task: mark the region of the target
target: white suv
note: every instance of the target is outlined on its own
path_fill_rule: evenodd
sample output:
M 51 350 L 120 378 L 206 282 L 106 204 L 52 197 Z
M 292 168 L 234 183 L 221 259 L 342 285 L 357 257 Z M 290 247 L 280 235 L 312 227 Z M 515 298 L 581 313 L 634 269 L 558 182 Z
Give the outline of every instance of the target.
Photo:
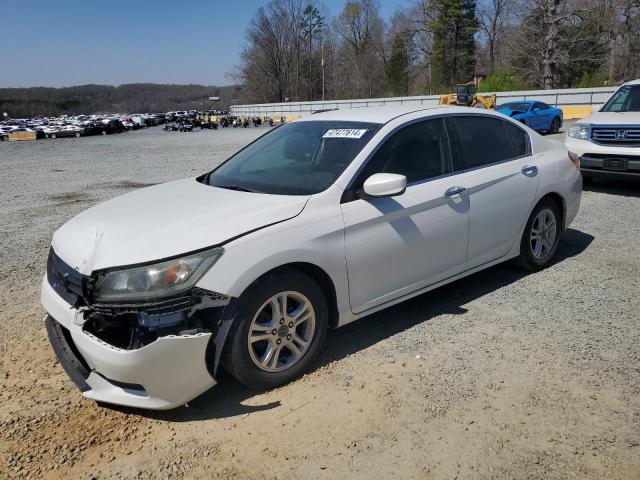
M 585 182 L 597 177 L 626 178 L 640 178 L 640 79 L 626 83 L 620 87 L 599 111 L 579 121 L 570 128 L 565 143 L 569 151 L 580 157 L 581 169 Z
M 503 114 L 471 108 L 449 107 L 430 109 L 360 109 L 319 113 L 271 130 L 204 176 L 137 190 L 87 210 L 64 224 L 54 235 L 42 289 L 48 335 L 63 367 L 89 399 L 156 410 L 179 406 L 213 386 L 219 365 L 250 387 L 269 388 L 291 380 L 311 367 L 322 345 L 326 331 L 501 262 L 517 257 L 527 269 L 540 269 L 551 263 L 561 234 L 577 213 L 581 196 L 582 177 L 562 144 L 545 138 Z

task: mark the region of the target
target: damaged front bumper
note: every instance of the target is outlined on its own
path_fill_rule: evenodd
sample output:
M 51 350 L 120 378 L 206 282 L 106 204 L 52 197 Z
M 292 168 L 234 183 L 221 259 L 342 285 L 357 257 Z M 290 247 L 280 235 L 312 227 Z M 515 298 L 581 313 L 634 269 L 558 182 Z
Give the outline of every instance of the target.
M 196 289 L 190 294 L 197 299 L 181 306 L 160 301 L 160 310 L 153 310 L 147 305 L 127 305 L 73 306 L 59 294 L 60 286 L 44 277 L 42 288 L 41 302 L 48 314 L 45 321 L 49 337 L 55 352 L 65 370 L 87 398 L 112 404 L 151 409 L 170 409 L 184 404 L 215 385 L 215 374 L 226 335 L 235 314 L 235 299 Z

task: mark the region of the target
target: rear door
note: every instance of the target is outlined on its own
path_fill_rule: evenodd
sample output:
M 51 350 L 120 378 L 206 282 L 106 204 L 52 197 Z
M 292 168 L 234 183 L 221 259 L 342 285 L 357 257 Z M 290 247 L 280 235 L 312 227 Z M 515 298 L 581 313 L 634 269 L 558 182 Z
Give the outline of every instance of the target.
M 447 117 L 447 127 L 452 139 L 454 172 L 463 172 L 468 186 L 469 206 L 469 225 L 468 268 L 473 268 L 506 255 L 516 241 L 520 241 L 518 235 L 528 216 L 537 191 L 539 160 L 531 155 L 529 136 L 523 129 L 512 123 L 489 115 L 466 115 Z
M 464 175 L 453 175 L 449 144 L 443 118 L 416 121 L 402 128 L 388 138 L 371 158 L 346 191 L 341 205 L 345 224 L 345 244 L 351 306 L 354 313 L 359 313 L 405 295 L 460 272 L 466 269 L 468 229 L 468 200 L 465 195 Z M 407 176 L 407 187 L 405 193 L 389 198 L 375 198 L 363 196 L 360 191 L 364 181 L 375 173 L 393 173 Z

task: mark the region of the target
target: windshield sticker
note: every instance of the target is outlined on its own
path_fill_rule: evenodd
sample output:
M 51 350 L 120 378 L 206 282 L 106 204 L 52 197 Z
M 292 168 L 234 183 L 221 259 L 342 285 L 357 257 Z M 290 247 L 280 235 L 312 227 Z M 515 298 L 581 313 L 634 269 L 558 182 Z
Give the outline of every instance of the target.
M 367 131 L 367 129 L 330 129 L 324 133 L 323 138 L 341 138 L 360 139 Z

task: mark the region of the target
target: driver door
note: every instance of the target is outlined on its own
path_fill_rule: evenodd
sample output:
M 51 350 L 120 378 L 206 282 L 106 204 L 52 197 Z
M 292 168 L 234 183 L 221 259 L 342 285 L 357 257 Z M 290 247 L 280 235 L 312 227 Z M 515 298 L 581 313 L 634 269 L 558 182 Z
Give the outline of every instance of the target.
M 391 135 L 369 160 L 365 168 L 352 183 L 353 198 L 346 197 L 341 206 L 345 225 L 345 244 L 351 306 L 354 313 L 360 313 L 398 298 L 461 272 L 466 269 L 467 257 L 469 203 L 464 175 L 451 175 L 452 167 L 449 144 L 443 119 L 437 118 L 412 123 Z M 393 173 L 407 176 L 407 187 L 404 193 L 390 198 L 368 197 L 361 192 L 364 181 L 375 173 Z

